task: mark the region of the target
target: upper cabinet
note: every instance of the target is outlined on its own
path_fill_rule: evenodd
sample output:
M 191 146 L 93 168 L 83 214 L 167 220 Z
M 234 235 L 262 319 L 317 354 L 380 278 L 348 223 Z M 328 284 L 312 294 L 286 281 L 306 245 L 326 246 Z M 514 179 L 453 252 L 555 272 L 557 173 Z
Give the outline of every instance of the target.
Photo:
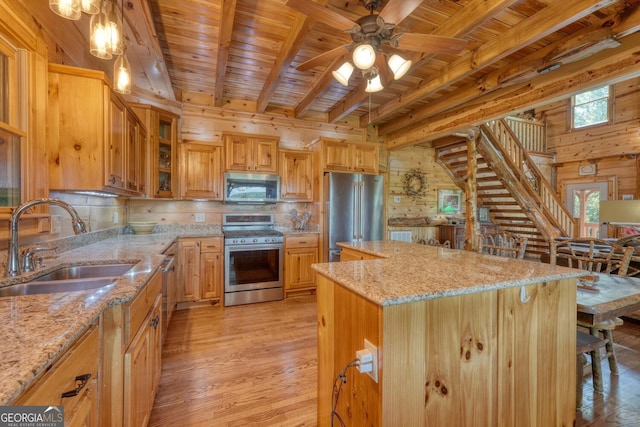
M 180 146 L 180 194 L 181 198 L 189 199 L 194 198 L 214 200 L 222 200 L 222 146 L 216 145 L 193 143 L 182 143 Z
M 281 201 L 309 202 L 313 202 L 313 153 L 308 151 L 280 150 L 278 163 L 281 177 L 280 188 L 281 195 L 280 196 Z
M 173 198 L 177 196 L 177 176 L 176 161 L 178 116 L 166 111 L 144 104 L 131 104 L 132 108 L 144 124 L 147 130 L 147 141 L 149 156 L 148 187 L 147 196 L 157 198 Z
M 48 141 L 47 147 L 49 162 L 49 183 L 51 189 L 78 191 L 105 191 L 125 195 L 141 195 L 144 185 L 135 174 L 143 167 L 142 163 L 146 157 L 135 151 L 142 148 L 135 140 L 145 133 L 144 127 L 139 121 L 136 115 L 132 114 L 120 96 L 113 92 L 102 72 L 54 64 L 49 64 L 49 112 L 47 117 Z
M 230 171 L 260 172 L 267 173 L 277 173 L 277 158 L 278 138 L 272 137 L 253 135 L 228 134 L 224 135 L 225 157 L 225 170 Z
M 379 148 L 377 145 L 356 143 L 339 140 L 325 139 L 321 141 L 322 146 L 322 162 L 324 170 L 333 171 L 364 173 L 378 173 L 378 162 Z

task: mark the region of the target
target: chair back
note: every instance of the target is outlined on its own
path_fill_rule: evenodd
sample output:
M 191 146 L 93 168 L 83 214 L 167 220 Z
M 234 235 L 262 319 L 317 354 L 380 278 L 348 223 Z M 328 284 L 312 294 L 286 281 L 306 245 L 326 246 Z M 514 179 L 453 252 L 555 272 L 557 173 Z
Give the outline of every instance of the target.
M 431 238 L 426 241 L 425 240 L 425 244 L 431 246 L 435 246 L 449 248 L 451 247 L 451 244 L 449 240 L 447 240 L 442 243 L 438 240 L 434 238 Z
M 481 234 L 479 244 L 479 252 L 509 258 L 522 259 L 524 258 L 527 242 L 527 237 L 520 236 L 509 232 L 496 232 L 492 233 Z
M 640 234 L 634 234 L 636 235 L 631 235 L 618 239 L 615 243 L 621 246 L 626 247 L 628 246 L 633 247 L 634 251 L 633 251 L 631 259 L 628 270 L 626 275 L 633 277 L 640 277 Z
M 609 274 L 627 275 L 629 265 L 634 249 L 633 247 L 624 247 L 613 242 L 600 239 L 580 238 L 557 241 L 550 242 L 550 264 L 555 265 L 561 265 L 593 272 Z

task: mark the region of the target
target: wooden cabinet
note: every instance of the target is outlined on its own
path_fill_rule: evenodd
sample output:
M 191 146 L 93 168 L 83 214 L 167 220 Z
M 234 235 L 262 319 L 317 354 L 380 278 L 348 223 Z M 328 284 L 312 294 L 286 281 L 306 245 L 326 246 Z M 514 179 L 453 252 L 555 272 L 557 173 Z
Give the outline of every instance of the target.
M 456 225 L 442 225 L 438 226 L 438 240 L 442 243 L 448 240 L 451 244 L 451 248 L 456 249 L 464 249 L 465 238 L 466 238 L 465 224 L 458 224 Z M 497 224 L 484 224 L 480 224 L 480 234 L 497 232 L 499 228 Z
M 162 281 L 161 274 L 156 273 L 144 289 L 130 302 L 125 305 L 125 342 L 129 343 L 124 353 L 124 427 L 143 427 L 147 425 L 158 386 L 161 369 L 161 352 L 162 340 L 161 331 L 162 315 L 161 311 L 162 297 L 161 291 Z
M 99 389 L 98 378 L 99 330 L 97 326 L 91 326 L 52 366 L 49 370 L 28 389 L 12 404 L 17 405 L 64 406 L 64 425 L 70 427 L 94 427 L 98 425 L 98 393 Z
M 278 163 L 279 167 L 279 174 L 281 178 L 280 185 L 280 201 L 313 202 L 313 153 L 306 151 L 280 150 Z
M 260 172 L 269 173 L 277 173 L 277 158 L 278 138 L 272 137 L 253 135 L 228 134 L 223 136 L 225 151 L 225 170 L 230 171 Z
M 178 293 L 177 300 L 181 303 L 188 303 L 200 301 L 217 301 L 221 300 L 223 281 L 223 241 L 221 237 L 213 237 L 202 239 L 193 239 L 187 238 L 179 240 L 178 249 Z
M 144 127 L 130 110 L 120 96 L 111 90 L 103 72 L 53 64 L 49 64 L 49 105 L 47 119 L 47 153 L 49 160 L 49 187 L 55 190 L 82 190 L 105 191 L 125 195 L 141 195 L 140 184 L 135 172 L 142 168 L 141 162 L 143 157 L 136 153 L 137 147 L 135 139 L 139 137 Z M 128 182 L 132 182 L 130 190 Z
M 285 236 L 284 282 L 285 297 L 292 293 L 303 291 L 315 290 L 315 272 L 310 266 L 318 261 L 318 245 L 319 239 L 318 235 L 305 235 L 301 236 Z
M 378 256 L 356 250 L 349 248 L 344 248 L 344 247 L 340 249 L 340 261 L 357 261 L 362 260 L 381 259 Z
M 148 189 L 147 196 L 155 198 L 174 198 L 178 195 L 177 168 L 177 156 L 178 120 L 179 116 L 146 104 L 138 104 L 132 103 L 131 107 L 145 126 L 147 132 L 145 144 L 148 148 L 148 165 L 146 177 Z
M 147 172 L 148 168 L 147 161 L 147 133 L 146 129 L 138 120 L 134 113 L 128 111 L 127 128 L 128 158 L 126 176 L 127 178 L 126 189 L 141 194 L 146 194 L 147 188 Z
M 223 193 L 222 190 L 222 146 L 205 144 L 183 143 L 180 147 L 180 196 L 187 199 L 194 198 L 214 200 L 222 200 Z
M 323 170 L 362 173 L 378 173 L 378 168 L 379 146 L 372 144 L 364 144 L 348 142 L 341 140 L 325 139 L 321 141 Z

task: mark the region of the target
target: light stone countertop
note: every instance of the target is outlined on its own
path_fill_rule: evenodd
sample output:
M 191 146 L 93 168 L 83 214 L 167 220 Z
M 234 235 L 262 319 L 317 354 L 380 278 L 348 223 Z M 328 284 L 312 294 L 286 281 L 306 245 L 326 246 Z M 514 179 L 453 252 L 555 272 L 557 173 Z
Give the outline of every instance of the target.
M 46 267 L 34 273 L 24 274 L 15 278 L 0 280 L 0 286 L 26 281 L 62 266 L 84 264 L 123 262 L 138 262 L 135 266 L 112 285 L 96 290 L 21 296 L 0 298 L 0 405 L 9 405 L 25 389 L 98 318 L 105 308 L 126 302 L 133 298 L 159 268 L 165 257 L 162 253 L 178 236 L 175 232 L 160 234 L 136 235 L 122 234 L 59 254 L 56 259 L 48 260 Z M 191 234 L 187 232 L 180 236 Z
M 526 260 L 517 260 L 482 254 L 474 252 L 395 241 L 375 241 L 373 242 L 338 243 L 338 246 L 355 249 L 369 254 L 379 256 L 383 259 L 314 264 L 313 268 L 319 273 L 333 280 L 378 305 L 385 306 L 513 287 L 585 275 L 583 271 Z

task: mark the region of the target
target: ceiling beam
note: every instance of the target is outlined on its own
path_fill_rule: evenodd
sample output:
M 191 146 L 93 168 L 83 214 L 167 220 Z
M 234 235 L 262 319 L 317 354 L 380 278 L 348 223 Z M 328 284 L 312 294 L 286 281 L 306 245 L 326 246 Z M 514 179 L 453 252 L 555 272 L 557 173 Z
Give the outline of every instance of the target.
M 603 51 L 590 57 L 569 64 L 549 73 L 539 75 L 530 81 L 497 90 L 485 96 L 480 97 L 449 112 L 434 116 L 419 128 L 391 136 L 386 141 L 389 150 L 430 141 L 513 113 L 558 101 L 578 92 L 598 85 L 611 84 L 635 77 L 640 76 L 640 33 L 636 33 L 622 39 L 621 46 L 615 49 Z
M 221 7 L 222 8 L 221 15 L 220 25 L 218 33 L 218 52 L 216 64 L 216 71 L 214 89 L 214 106 L 221 107 L 223 103 L 224 85 L 229 54 L 233 25 L 237 2 L 236 0 L 223 0 Z
M 545 8 L 539 12 L 506 31 L 499 37 L 482 45 L 478 49 L 468 52 L 459 59 L 439 72 L 433 79 L 422 81 L 420 85 L 404 93 L 391 102 L 379 107 L 372 114 L 371 120 L 375 121 L 389 116 L 415 102 L 492 64 L 542 38 L 604 7 L 614 3 L 618 0 L 565 0 L 561 2 L 552 2 Z
M 322 73 L 312 86 L 298 103 L 295 108 L 295 117 L 298 118 L 302 116 L 310 107 L 314 101 L 322 97 L 328 90 L 334 79 L 333 76 L 332 71 L 336 69 L 338 65 L 344 61 L 344 56 L 341 56 L 333 61 Z
M 306 16 L 298 14 L 295 19 L 288 36 L 280 50 L 279 54 L 263 86 L 263 88 L 257 100 L 257 113 L 264 113 L 271 97 L 275 91 L 280 80 L 286 73 L 298 52 L 308 36 L 311 28 L 310 21 Z

